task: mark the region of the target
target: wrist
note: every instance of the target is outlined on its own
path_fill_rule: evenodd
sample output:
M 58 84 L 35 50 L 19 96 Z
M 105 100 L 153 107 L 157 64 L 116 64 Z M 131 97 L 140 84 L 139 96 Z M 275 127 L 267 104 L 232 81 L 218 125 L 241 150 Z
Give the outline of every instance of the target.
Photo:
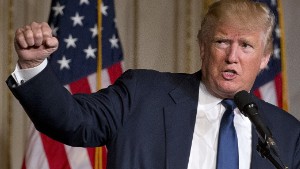
M 27 60 L 21 60 L 19 59 L 17 63 L 18 64 L 20 69 L 27 69 L 36 67 L 40 65 L 44 60 L 33 60 L 29 61 Z

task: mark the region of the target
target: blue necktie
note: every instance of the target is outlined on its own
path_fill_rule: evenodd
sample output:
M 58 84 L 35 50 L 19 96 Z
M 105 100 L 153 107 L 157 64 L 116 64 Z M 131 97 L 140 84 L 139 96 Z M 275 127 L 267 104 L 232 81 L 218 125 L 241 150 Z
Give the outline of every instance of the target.
M 238 144 L 237 137 L 233 121 L 234 117 L 234 113 L 233 111 L 236 106 L 235 105 L 232 99 L 226 99 L 221 102 L 222 104 L 226 109 L 221 121 L 219 132 L 218 150 L 217 157 L 217 169 L 238 169 L 239 167 Z

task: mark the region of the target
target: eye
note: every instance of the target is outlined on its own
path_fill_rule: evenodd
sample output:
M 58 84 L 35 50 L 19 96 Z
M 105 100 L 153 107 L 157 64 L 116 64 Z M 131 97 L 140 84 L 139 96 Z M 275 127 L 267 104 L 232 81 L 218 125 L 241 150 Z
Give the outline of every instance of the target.
M 252 48 L 253 47 L 249 44 L 245 42 L 244 42 L 240 45 L 244 48 L 250 48 L 248 47 Z
M 215 43 L 217 47 L 222 48 L 226 48 L 230 45 L 228 40 L 224 39 L 218 39 L 213 42 Z
M 250 43 L 246 42 L 242 42 L 240 46 L 241 46 L 246 53 L 250 52 L 254 49 L 252 45 Z
M 226 43 L 226 40 L 222 39 L 219 39 L 214 41 L 219 44 Z

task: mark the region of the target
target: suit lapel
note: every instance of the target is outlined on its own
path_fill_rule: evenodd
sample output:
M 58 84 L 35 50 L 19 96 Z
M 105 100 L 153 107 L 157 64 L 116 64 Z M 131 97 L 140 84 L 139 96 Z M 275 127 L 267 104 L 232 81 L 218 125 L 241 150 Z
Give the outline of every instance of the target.
M 200 80 L 200 71 L 186 79 L 174 90 L 170 92 L 170 96 L 173 100 L 175 104 L 169 105 L 164 108 L 165 121 L 166 133 L 166 169 L 178 169 L 187 168 L 190 152 L 191 145 L 194 129 L 197 110 L 198 97 Z

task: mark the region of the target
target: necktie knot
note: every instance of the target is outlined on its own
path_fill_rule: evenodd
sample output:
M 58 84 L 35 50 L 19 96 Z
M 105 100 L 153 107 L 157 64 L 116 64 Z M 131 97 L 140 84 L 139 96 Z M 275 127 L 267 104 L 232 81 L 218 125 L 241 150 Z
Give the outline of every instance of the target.
M 226 99 L 222 100 L 221 104 L 227 109 L 231 110 L 232 112 L 236 107 L 236 106 L 233 100 L 231 99 Z

